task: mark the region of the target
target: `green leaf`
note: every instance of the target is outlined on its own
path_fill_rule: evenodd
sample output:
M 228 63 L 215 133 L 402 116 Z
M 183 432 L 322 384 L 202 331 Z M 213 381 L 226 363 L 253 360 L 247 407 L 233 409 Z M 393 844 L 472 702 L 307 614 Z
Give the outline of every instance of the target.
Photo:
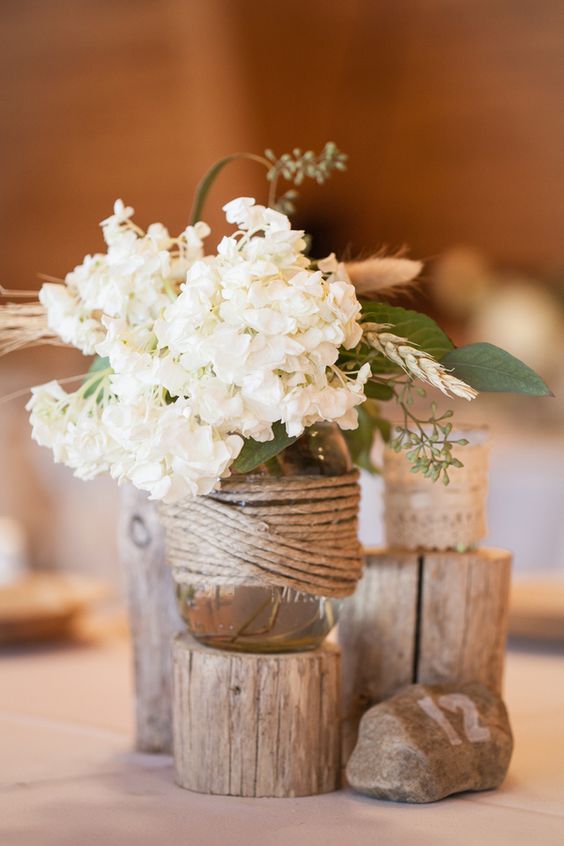
M 385 418 L 379 418 L 374 421 L 374 427 L 379 431 L 383 441 L 388 444 L 391 438 L 392 426 L 391 422 Z
M 369 380 L 364 387 L 364 392 L 367 398 L 383 401 L 387 401 L 393 398 L 394 394 L 393 388 L 389 385 L 371 380 Z
M 246 439 L 243 447 L 233 465 L 234 472 L 242 473 L 247 473 L 268 461 L 296 441 L 297 437 L 288 437 L 285 427 L 281 422 L 273 423 L 274 439 L 267 442 L 258 442 L 252 439 Z
M 96 356 L 92 363 L 84 380 L 83 384 L 91 378 L 95 373 L 107 370 L 111 367 L 109 358 L 106 357 Z M 91 396 L 97 389 L 100 383 L 101 379 L 97 380 L 93 380 L 92 383 L 84 393 L 84 397 L 87 398 Z
M 355 430 L 344 430 L 343 434 L 347 443 L 353 463 L 357 466 L 373 474 L 378 473 L 378 469 L 374 466 L 371 460 L 371 453 L 376 431 L 380 431 L 384 440 L 388 440 L 390 435 L 390 423 L 379 416 L 378 404 L 368 399 L 358 410 L 359 425 Z
M 477 390 L 487 392 L 506 392 L 537 396 L 553 396 L 552 392 L 541 378 L 529 367 L 511 354 L 489 343 L 474 343 L 451 351 L 442 358 L 441 363 L 455 375 Z
M 209 191 L 213 183 L 221 171 L 227 164 L 243 155 L 239 154 L 232 154 L 215 162 L 206 173 L 198 185 L 196 191 L 193 205 L 191 213 L 191 225 L 196 224 L 201 218 L 202 211 Z
M 91 365 L 88 371 L 88 376 L 89 376 L 99 371 L 102 371 L 110 368 L 110 359 L 107 357 L 96 356 Z
M 450 339 L 431 317 L 416 311 L 389 305 L 384 303 L 364 302 L 362 309 L 363 318 L 372 322 L 391 325 L 390 331 L 399 336 L 404 337 L 412 343 L 439 360 L 446 354 L 453 350 L 454 346 Z

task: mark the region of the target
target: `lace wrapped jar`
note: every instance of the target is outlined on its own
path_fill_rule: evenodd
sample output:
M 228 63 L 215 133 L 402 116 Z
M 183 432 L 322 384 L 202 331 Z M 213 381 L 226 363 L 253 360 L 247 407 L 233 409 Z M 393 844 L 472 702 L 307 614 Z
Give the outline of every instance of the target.
M 222 649 L 262 653 L 303 651 L 319 647 L 337 620 L 341 598 L 352 593 L 361 574 L 361 553 L 357 535 L 359 487 L 342 433 L 334 424 L 319 424 L 309 429 L 298 441 L 252 475 L 228 478 L 212 495 L 161 508 L 166 531 L 167 554 L 177 586 L 178 606 L 191 634 L 202 644 Z
M 434 483 L 420 473 L 412 473 L 410 464 L 404 452 L 397 453 L 389 447 L 384 450 L 384 520 L 387 545 L 395 548 L 414 549 L 468 551 L 474 549 L 487 533 L 486 510 L 488 479 L 489 449 L 488 429 L 475 427 L 457 427 L 452 436 L 468 439 L 468 445 L 453 448 L 453 455 L 464 464 L 461 468 L 448 468 L 450 483 L 446 486 L 440 482 Z

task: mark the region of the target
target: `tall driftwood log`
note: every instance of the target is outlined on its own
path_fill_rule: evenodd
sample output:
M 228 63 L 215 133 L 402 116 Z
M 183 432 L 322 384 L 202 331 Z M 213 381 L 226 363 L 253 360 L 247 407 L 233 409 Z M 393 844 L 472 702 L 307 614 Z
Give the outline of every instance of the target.
M 342 653 L 343 756 L 345 761 L 354 746 L 360 717 L 368 707 L 390 696 L 403 686 L 412 683 L 481 682 L 499 692 L 502 686 L 511 566 L 511 553 L 497 549 L 483 549 L 470 553 L 442 552 L 408 552 L 373 548 L 365 553 L 365 573 L 354 595 L 345 600 L 339 621 L 339 637 Z
M 172 752 L 172 677 L 171 646 L 173 638 L 183 627 L 175 602 L 175 590 L 171 571 L 165 562 L 164 531 L 159 521 L 155 504 L 142 492 L 130 486 L 122 488 L 119 528 L 120 557 L 125 574 L 134 662 L 134 683 L 136 702 L 136 748 L 142 752 L 167 753 Z
M 331 643 L 311 652 L 279 654 L 248 654 L 215 650 L 199 645 L 186 634 L 180 634 L 173 643 L 174 701 L 174 752 L 177 783 L 182 787 L 201 793 L 252 797 L 293 797 L 330 792 L 338 788 L 340 772 L 339 653 Z

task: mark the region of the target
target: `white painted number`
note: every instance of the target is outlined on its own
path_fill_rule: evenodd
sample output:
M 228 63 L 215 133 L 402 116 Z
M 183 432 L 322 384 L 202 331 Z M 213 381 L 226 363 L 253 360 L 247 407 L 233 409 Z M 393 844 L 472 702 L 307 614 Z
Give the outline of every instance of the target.
M 489 727 L 480 725 L 480 720 L 478 711 L 475 704 L 468 696 L 458 693 L 452 693 L 441 696 L 438 701 L 441 708 L 446 709 L 454 713 L 458 710 L 462 711 L 464 731 L 468 740 L 473 743 L 480 742 L 485 742 L 491 740 L 491 733 Z
M 491 733 L 489 727 L 480 725 L 479 713 L 474 702 L 466 695 L 459 693 L 452 693 L 439 696 L 437 705 L 432 698 L 428 696 L 418 700 L 419 707 L 442 728 L 452 745 L 460 745 L 462 740 L 441 709 L 445 709 L 453 713 L 460 710 L 463 715 L 463 726 L 466 737 L 471 743 L 484 742 L 491 740 Z
M 418 706 L 443 729 L 449 740 L 452 745 L 460 745 L 462 741 L 453 727 L 440 709 L 430 697 L 425 697 L 417 701 Z

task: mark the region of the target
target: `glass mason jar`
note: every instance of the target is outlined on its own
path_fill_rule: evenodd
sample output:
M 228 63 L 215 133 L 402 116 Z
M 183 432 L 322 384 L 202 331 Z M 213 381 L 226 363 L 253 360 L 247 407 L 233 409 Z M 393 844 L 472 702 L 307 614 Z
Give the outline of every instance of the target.
M 259 585 L 215 585 L 203 582 L 176 585 L 179 610 L 192 636 L 204 645 L 226 650 L 260 653 L 290 652 L 316 649 L 322 643 L 336 623 L 341 600 L 312 595 L 286 587 Z M 322 423 L 311 427 L 292 445 L 281 454 L 256 470 L 252 475 L 307 476 L 337 476 L 348 473 L 353 469 L 345 439 L 336 424 Z
M 387 546 L 412 550 L 416 549 L 469 551 L 475 549 L 487 532 L 486 508 L 488 484 L 489 446 L 489 433 L 487 427 L 455 426 L 451 439 L 466 438 L 469 444 L 453 447 L 453 456 L 463 463 L 462 468 L 450 467 L 448 471 L 450 482 L 446 487 L 441 481 L 434 482 L 420 473 L 414 473 L 404 451 L 397 453 L 388 446 L 384 452 L 384 521 Z

